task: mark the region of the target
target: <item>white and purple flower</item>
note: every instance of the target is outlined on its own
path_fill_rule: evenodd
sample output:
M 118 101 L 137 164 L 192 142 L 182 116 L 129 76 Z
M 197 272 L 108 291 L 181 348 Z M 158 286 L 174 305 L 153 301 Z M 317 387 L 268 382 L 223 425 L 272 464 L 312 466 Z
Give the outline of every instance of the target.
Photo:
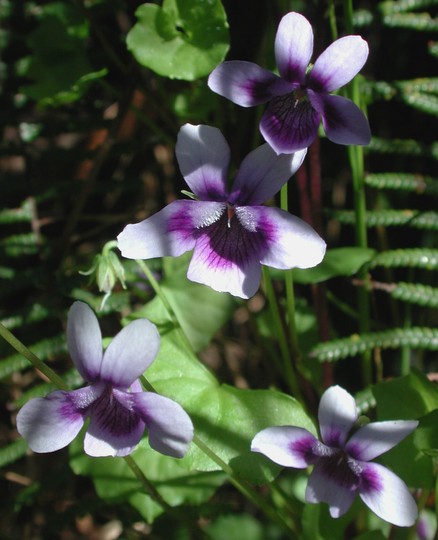
M 313 51 L 313 30 L 306 18 L 298 13 L 292 12 L 284 16 L 279 25 L 275 41 L 275 53 L 279 76 L 251 62 L 241 61 L 226 61 L 215 68 L 208 78 L 208 85 L 213 91 L 244 107 L 269 103 L 260 121 L 260 130 L 265 139 L 277 153 L 291 153 L 310 146 L 316 136 L 321 119 L 328 138 L 335 143 L 365 145 L 370 142 L 370 131 L 368 121 L 360 109 L 349 99 L 329 94 L 345 85 L 361 70 L 368 56 L 368 44 L 359 36 L 353 35 L 342 37 L 331 44 L 317 59 L 310 70 L 309 65 Z
M 370 509 L 383 519 L 398 526 L 411 526 L 417 518 L 417 506 L 405 483 L 397 476 L 384 466 L 370 461 L 395 446 L 416 428 L 418 421 L 387 421 L 370 423 L 360 428 L 349 437 L 349 433 L 358 419 L 358 414 L 354 398 L 346 391 L 338 386 L 334 386 L 326 390 L 321 398 L 318 414 L 322 442 L 305 429 L 291 426 L 270 427 L 263 430 L 254 437 L 251 447 L 253 451 L 262 453 L 276 463 L 286 467 L 303 468 L 313 465 L 313 470 L 309 478 L 305 495 L 306 501 L 312 503 L 326 502 L 329 506 L 331 516 L 337 518 L 348 511 L 357 493 Z
M 132 259 L 145 259 L 167 256 L 177 256 L 194 249 L 187 276 L 190 280 L 205 284 L 220 292 L 227 292 L 243 298 L 249 298 L 255 294 L 260 284 L 262 264 L 280 269 L 313 267 L 320 263 L 325 253 L 325 243 L 313 229 L 300 219 L 282 210 L 261 205 L 275 195 L 300 166 L 305 156 L 305 149 L 294 154 L 278 156 L 266 143 L 253 151 L 244 159 L 236 176 L 231 191 L 227 186 L 227 172 L 230 160 L 230 148 L 218 128 L 202 125 L 197 126 L 186 124 L 180 129 L 176 146 L 176 155 L 181 172 L 197 200 L 176 200 L 151 217 L 137 224 L 127 225 L 118 238 L 118 244 L 123 256 Z
M 39 453 L 52 452 L 65 447 L 74 439 L 83 426 L 86 419 L 90 419 L 84 441 L 84 451 L 91 456 L 124 456 L 130 454 L 140 441 L 146 426 L 148 433 L 150 446 L 157 451 L 173 457 L 183 457 L 193 437 L 193 426 L 189 417 L 179 404 L 170 399 L 151 392 L 143 392 L 138 378 L 153 361 L 159 349 L 160 339 L 156 326 L 144 318 L 133 321 L 118 333 L 103 354 L 101 333 L 95 313 L 84 303 L 76 301 L 70 309 L 68 317 L 67 336 L 69 351 L 77 369 L 84 379 L 90 383 L 87 387 L 71 391 L 55 391 L 43 398 L 32 398 L 22 407 L 17 416 L 17 428 L 32 450 Z

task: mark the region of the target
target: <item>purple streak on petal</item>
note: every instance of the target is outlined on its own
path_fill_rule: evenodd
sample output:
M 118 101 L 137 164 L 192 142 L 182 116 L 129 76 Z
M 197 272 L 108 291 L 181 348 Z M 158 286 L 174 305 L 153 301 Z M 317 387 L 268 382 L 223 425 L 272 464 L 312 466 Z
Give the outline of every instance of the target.
M 208 85 L 211 90 L 239 105 L 245 107 L 249 107 L 268 102 L 273 97 L 285 94 L 291 91 L 296 86 L 290 84 L 271 72 L 251 62 L 239 61 L 227 61 L 216 67 L 210 75 L 208 79 Z
M 397 526 L 408 527 L 413 525 L 418 516 L 418 512 L 416 504 L 405 483 L 397 476 L 389 470 L 381 465 L 374 463 L 365 463 L 365 468 L 361 476 L 361 484 L 359 490 L 361 499 L 371 510 L 384 520 Z
M 210 126 L 185 124 L 179 131 L 175 150 L 178 163 L 182 174 L 191 190 L 202 200 L 209 201 L 225 201 L 228 195 L 227 184 L 227 172 L 230 159 L 230 152 L 228 144 L 219 129 Z
M 166 397 L 149 392 L 138 393 L 133 395 L 135 410 L 145 423 L 147 427 L 150 446 L 157 451 L 170 456 L 180 458 L 185 455 L 192 440 L 194 434 L 193 425 L 190 418 L 181 406 L 174 401 Z
M 269 231 L 270 235 L 269 248 L 260 260 L 262 264 L 276 268 L 282 269 L 297 268 L 308 268 L 313 267 L 320 263 L 324 256 L 326 248 L 326 244 L 318 234 L 306 223 L 302 220 L 280 209 L 268 207 L 260 207 L 257 209 L 265 215 L 264 223 L 270 223 Z
M 83 378 L 89 382 L 98 380 L 102 358 L 102 339 L 99 324 L 94 313 L 88 305 L 82 302 L 77 301 L 71 307 L 68 314 L 67 329 L 67 335 L 68 347 L 70 354 L 77 369 Z
M 354 398 L 345 390 L 338 386 L 332 386 L 325 391 L 321 398 L 319 406 L 318 415 L 322 439 L 325 444 L 331 447 L 343 448 L 349 432 L 357 419 L 357 410 Z
M 276 463 L 283 466 L 298 468 L 305 468 L 314 462 L 314 457 L 313 448 L 318 442 L 316 438 L 308 431 L 302 428 L 290 426 L 273 426 L 265 429 L 256 434 L 251 444 L 252 451 L 261 453 Z
M 21 436 L 26 440 L 33 451 L 43 453 L 56 451 L 68 445 L 76 436 L 84 424 L 85 410 L 81 410 L 78 406 L 78 402 L 89 405 L 93 395 L 93 390 L 86 388 L 73 392 L 56 391 L 51 393 L 46 397 L 31 399 L 22 407 L 17 416 L 17 429 Z
M 304 84 L 306 70 L 311 58 L 313 50 L 313 33 L 312 28 L 307 19 L 298 13 L 292 12 L 283 17 L 279 25 L 275 40 L 275 53 L 277 66 L 282 77 L 288 81 Z
M 101 369 L 101 380 L 109 383 L 114 387 L 119 388 L 128 389 L 137 378 L 144 373 L 153 361 L 158 353 L 160 345 L 160 337 L 157 329 L 155 325 L 146 319 L 140 319 L 132 322 L 120 331 L 113 339 L 104 353 Z
M 84 449 L 87 454 L 94 457 L 107 456 L 125 456 L 132 452 L 140 440 L 146 426 L 134 409 L 133 394 L 114 389 L 107 385 L 106 391 L 94 402 L 90 412 L 90 423 L 84 441 Z
M 345 36 L 332 43 L 317 59 L 312 69 L 307 77 L 307 83 L 308 87 L 316 91 L 331 92 L 347 84 L 361 69 L 367 60 L 368 54 L 368 44 L 359 36 Z
M 352 101 L 340 96 L 313 94 L 310 90 L 308 93 L 313 106 L 321 113 L 324 129 L 329 139 L 338 144 L 353 145 L 368 145 L 371 139 L 371 134 L 369 125 L 367 119 L 363 113 Z
M 242 205 L 258 205 L 262 204 L 275 195 L 280 189 L 296 171 L 302 163 L 307 150 L 302 150 L 292 154 L 277 155 L 268 144 L 264 144 L 248 154 L 243 161 L 237 173 L 229 200 L 231 204 Z
M 353 457 L 362 461 L 369 461 L 386 452 L 395 446 L 412 432 L 418 425 L 418 421 L 401 421 L 392 421 L 376 422 L 368 424 L 362 427 L 350 438 L 345 446 L 345 450 Z
M 190 217 L 190 206 L 197 201 L 180 200 L 173 202 L 160 211 L 149 218 L 139 223 L 127 225 L 123 231 L 118 235 L 118 246 L 123 256 L 132 259 L 146 259 L 167 256 L 178 256 L 193 249 L 195 243 L 192 234 L 192 225 Z
M 320 114 L 315 110 L 307 99 L 302 97 L 297 98 L 293 92 L 284 96 L 274 98 L 269 104 L 261 119 L 260 125 L 260 129 L 263 136 L 277 154 L 286 153 L 293 153 L 308 147 L 315 139 L 320 121 Z

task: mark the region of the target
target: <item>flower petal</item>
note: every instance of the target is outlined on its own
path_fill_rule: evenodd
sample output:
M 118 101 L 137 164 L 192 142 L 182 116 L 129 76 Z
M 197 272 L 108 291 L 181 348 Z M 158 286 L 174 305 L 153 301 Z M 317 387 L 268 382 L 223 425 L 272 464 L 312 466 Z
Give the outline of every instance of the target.
M 193 249 L 195 242 L 192 235 L 192 223 L 190 217 L 191 204 L 196 201 L 181 200 L 173 202 L 157 213 L 139 223 L 127 225 L 117 238 L 120 251 L 124 257 L 132 259 L 146 259 L 167 256 L 178 256 Z
M 145 424 L 138 414 L 134 410 L 134 394 L 107 387 L 106 392 L 93 404 L 90 421 L 84 440 L 84 449 L 87 454 L 94 457 L 113 456 L 126 456 L 134 450 L 143 435 Z
M 286 94 L 294 88 L 290 84 L 271 72 L 251 62 L 241 61 L 228 61 L 222 63 L 213 70 L 208 79 L 208 85 L 211 90 L 238 105 L 245 107 L 249 107 L 265 103 L 275 96 Z
M 331 92 L 345 85 L 361 70 L 367 59 L 369 50 L 367 42 L 359 36 L 350 35 L 341 38 L 332 43 L 317 59 L 313 67 L 308 76 L 308 86 L 317 91 Z
M 412 432 L 418 426 L 418 421 L 392 421 L 374 422 L 361 427 L 348 441 L 344 449 L 354 458 L 363 461 L 369 461 L 391 449 Z
M 102 358 L 102 339 L 99 324 L 95 314 L 87 304 L 77 301 L 71 307 L 68 314 L 67 327 L 67 335 L 68 347 L 70 354 L 77 369 L 83 378 L 90 382 L 96 381 L 99 375 Z
M 186 454 L 189 445 L 193 438 L 194 433 L 193 426 L 189 416 L 179 404 L 169 398 L 149 392 L 133 394 L 135 411 L 140 416 L 147 426 L 150 446 L 157 451 L 170 456 L 180 458 Z
M 290 154 L 277 155 L 268 144 L 264 144 L 251 152 L 246 156 L 241 165 L 235 179 L 232 192 L 229 199 L 230 204 L 245 205 L 258 205 L 262 204 L 275 195 L 280 189 L 297 170 L 301 165 L 308 149 L 306 149 Z
M 375 513 L 384 520 L 397 526 L 408 527 L 413 525 L 418 515 L 417 506 L 405 483 L 397 476 L 389 470 L 381 465 L 374 463 L 367 463 L 362 475 L 360 490 L 360 496 L 364 503 Z
M 326 248 L 326 244 L 318 234 L 306 223 L 302 220 L 280 209 L 267 207 L 259 207 L 260 212 L 264 213 L 264 222 L 262 226 L 262 219 L 259 220 L 259 227 L 269 227 L 270 235 L 268 250 L 262 257 L 260 262 L 265 265 L 280 269 L 299 268 L 308 268 L 313 267 L 320 263 L 324 256 Z
M 81 429 L 84 423 L 84 412 L 77 407 L 82 398 L 85 403 L 93 399 L 93 389 L 85 388 L 74 392 L 54 391 L 44 398 L 35 398 L 28 401 L 19 411 L 17 417 L 17 429 L 21 436 L 26 440 L 33 451 L 40 453 L 52 452 L 65 447 L 74 439 Z
M 308 147 L 315 139 L 320 121 L 320 115 L 306 98 L 297 98 L 293 92 L 289 94 L 274 98 L 270 102 L 260 121 L 260 130 L 263 136 L 277 154 L 286 153 L 293 153 Z
M 288 467 L 301 468 L 306 468 L 309 464 L 313 463 L 312 459 L 314 456 L 312 449 L 318 441 L 310 432 L 302 428 L 290 426 L 268 427 L 256 434 L 252 441 L 251 446 L 251 451 L 262 453 L 277 464 Z
M 313 49 L 313 33 L 311 25 L 306 18 L 298 13 L 292 12 L 285 15 L 281 20 L 277 32 L 275 40 L 275 53 L 277 66 L 282 77 L 288 81 L 304 83 L 306 71 L 312 55 Z
M 101 380 L 110 383 L 115 387 L 127 389 L 146 370 L 156 357 L 160 346 L 160 337 L 157 329 L 155 325 L 146 319 L 139 319 L 130 323 L 116 335 L 109 345 L 104 354 L 101 369 Z
M 366 117 L 363 113 L 352 101 L 340 96 L 324 95 L 312 96 L 311 90 L 308 93 L 312 103 L 317 110 L 321 113 L 324 129 L 329 140 L 338 144 L 343 144 L 348 145 L 352 144 L 357 145 L 368 145 L 371 139 L 371 134 L 369 124 Z
M 219 129 L 210 126 L 185 124 L 179 131 L 175 150 L 181 172 L 191 190 L 202 200 L 211 201 L 227 200 L 227 172 L 230 159 L 230 152 L 228 144 Z
M 357 410 L 354 398 L 345 390 L 338 386 L 332 386 L 326 390 L 322 396 L 319 404 L 318 415 L 322 440 L 327 446 L 342 448 L 344 445 L 350 430 L 357 419 Z
M 356 493 L 355 489 L 336 481 L 336 476 L 329 477 L 321 472 L 317 464 L 309 477 L 306 489 L 305 496 L 306 501 L 312 503 L 326 502 L 329 506 L 330 515 L 334 518 L 338 518 L 347 512 L 354 500 Z

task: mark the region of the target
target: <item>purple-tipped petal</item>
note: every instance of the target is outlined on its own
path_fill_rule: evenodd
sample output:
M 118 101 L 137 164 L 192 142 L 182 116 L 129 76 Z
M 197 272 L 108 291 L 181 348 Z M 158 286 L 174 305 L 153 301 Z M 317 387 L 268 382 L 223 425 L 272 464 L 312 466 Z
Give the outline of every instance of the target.
M 354 458 L 363 461 L 369 461 L 386 452 L 395 446 L 412 432 L 418 426 L 418 421 L 392 421 L 376 422 L 368 424 L 360 428 L 348 441 L 344 449 Z
M 418 512 L 416 504 L 406 485 L 400 478 L 383 466 L 375 463 L 367 463 L 366 467 L 361 476 L 360 496 L 364 503 L 376 514 L 384 520 L 397 526 L 406 527 L 412 526 L 417 518 Z
M 271 72 L 253 63 L 244 61 L 227 61 L 216 67 L 210 75 L 208 79 L 208 85 L 211 90 L 238 105 L 245 107 L 249 107 L 268 102 L 272 97 L 285 94 L 292 90 L 295 87 Z
M 304 84 L 306 71 L 312 55 L 313 49 L 313 32 L 310 24 L 305 17 L 296 12 L 290 12 L 281 19 L 275 39 L 275 53 L 277 66 L 282 77 L 288 81 Z
M 308 150 L 305 149 L 292 154 L 277 155 L 268 144 L 263 144 L 246 156 L 241 165 L 235 179 L 232 192 L 229 199 L 230 204 L 245 205 L 258 205 L 262 204 L 275 195 L 280 189 L 297 170 L 301 165 Z
M 77 369 L 83 378 L 89 382 L 97 380 L 100 370 L 102 359 L 102 339 L 99 324 L 95 314 L 87 304 L 77 301 L 71 307 L 68 314 L 67 329 L 67 339 L 69 352 Z
M 317 59 L 313 67 L 308 76 L 308 86 L 317 91 L 331 92 L 345 85 L 361 70 L 367 59 L 369 50 L 367 42 L 363 40 L 360 36 L 345 36 L 332 43 Z
M 306 501 L 312 503 L 318 503 L 323 502 L 328 503 L 330 514 L 334 518 L 338 518 L 347 512 L 354 500 L 356 493 L 355 487 L 343 482 L 342 477 L 328 476 L 317 464 L 309 477 L 306 489 L 305 496 Z
M 193 426 L 189 416 L 179 404 L 168 398 L 152 393 L 144 392 L 137 394 L 133 394 L 135 412 L 140 415 L 147 427 L 150 446 L 157 451 L 170 456 L 180 458 L 185 455 L 192 440 L 194 435 Z
M 94 457 L 113 456 L 126 456 L 134 450 L 143 435 L 145 424 L 138 414 L 134 410 L 134 394 L 107 387 L 105 393 L 93 404 L 90 421 L 84 440 L 84 449 L 87 454 Z
M 93 389 L 89 387 L 74 392 L 54 391 L 44 398 L 34 398 L 27 402 L 20 410 L 17 416 L 17 428 L 19 433 L 28 443 L 30 448 L 35 452 L 41 453 L 52 452 L 65 447 L 74 439 L 81 429 L 84 423 L 85 408 L 83 411 L 78 407 L 79 403 L 89 404 L 95 397 Z
M 179 131 L 175 150 L 180 170 L 188 185 L 191 189 L 201 200 L 210 201 L 226 200 L 228 195 L 227 184 L 227 172 L 230 159 L 230 152 L 228 144 L 219 129 L 210 126 L 185 124 Z
M 310 432 L 303 428 L 287 426 L 280 426 L 276 427 L 269 427 L 259 432 L 252 441 L 251 446 L 251 451 L 262 453 L 277 464 L 288 467 L 300 468 L 304 468 L 313 463 L 314 454 L 313 449 L 319 442 Z
M 192 203 L 197 201 L 180 200 L 173 202 L 157 213 L 140 223 L 127 225 L 117 238 L 119 248 L 123 256 L 130 259 L 147 259 L 168 256 L 178 256 L 193 249 L 195 242 L 192 235 L 193 229 L 190 211 Z
M 140 319 L 134 321 L 129 324 L 118 333 L 111 342 L 105 352 L 102 363 L 100 377 L 102 381 L 108 382 L 115 387 L 127 389 L 146 370 L 156 357 L 160 346 L 160 337 L 156 326 L 146 319 Z
M 308 100 L 304 97 L 297 98 L 293 92 L 286 95 L 272 99 L 262 117 L 260 123 L 260 131 L 265 139 L 277 154 L 289 154 L 301 150 L 310 146 L 316 136 L 320 120 L 320 114 L 316 111 Z
M 368 145 L 371 139 L 371 134 L 369 124 L 367 119 L 363 112 L 350 100 L 340 96 L 328 95 L 314 95 L 309 91 L 309 96 L 315 108 L 321 113 L 323 126 L 328 138 L 333 142 L 339 144 L 352 145 Z
M 358 418 L 356 404 L 354 398 L 345 390 L 338 386 L 332 386 L 325 391 L 321 398 L 318 411 L 318 416 L 322 440 L 327 446 L 342 448 L 344 445 L 350 430 Z
M 326 248 L 326 244 L 318 234 L 306 223 L 302 220 L 282 210 L 268 207 L 260 207 L 259 210 L 265 214 L 265 220 L 270 223 L 270 239 L 268 251 L 261 257 L 261 263 L 265 265 L 280 269 L 299 268 L 310 268 L 319 264 L 322 260 L 324 256 Z

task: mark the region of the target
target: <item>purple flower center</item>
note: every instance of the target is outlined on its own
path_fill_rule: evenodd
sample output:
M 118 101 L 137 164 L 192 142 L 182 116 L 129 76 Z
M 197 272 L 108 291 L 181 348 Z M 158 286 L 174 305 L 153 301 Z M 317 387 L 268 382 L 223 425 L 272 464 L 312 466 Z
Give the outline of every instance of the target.
M 92 416 L 101 429 L 105 430 L 118 436 L 124 436 L 130 434 L 141 420 L 137 413 L 133 409 L 131 401 L 128 393 L 113 389 L 109 384 L 99 397 L 93 403 L 87 411 L 88 415 Z
M 320 473 L 339 486 L 355 492 L 359 487 L 363 468 L 360 463 L 351 457 L 348 453 L 341 449 L 325 447 L 327 449 L 325 455 L 318 456 L 316 465 Z

